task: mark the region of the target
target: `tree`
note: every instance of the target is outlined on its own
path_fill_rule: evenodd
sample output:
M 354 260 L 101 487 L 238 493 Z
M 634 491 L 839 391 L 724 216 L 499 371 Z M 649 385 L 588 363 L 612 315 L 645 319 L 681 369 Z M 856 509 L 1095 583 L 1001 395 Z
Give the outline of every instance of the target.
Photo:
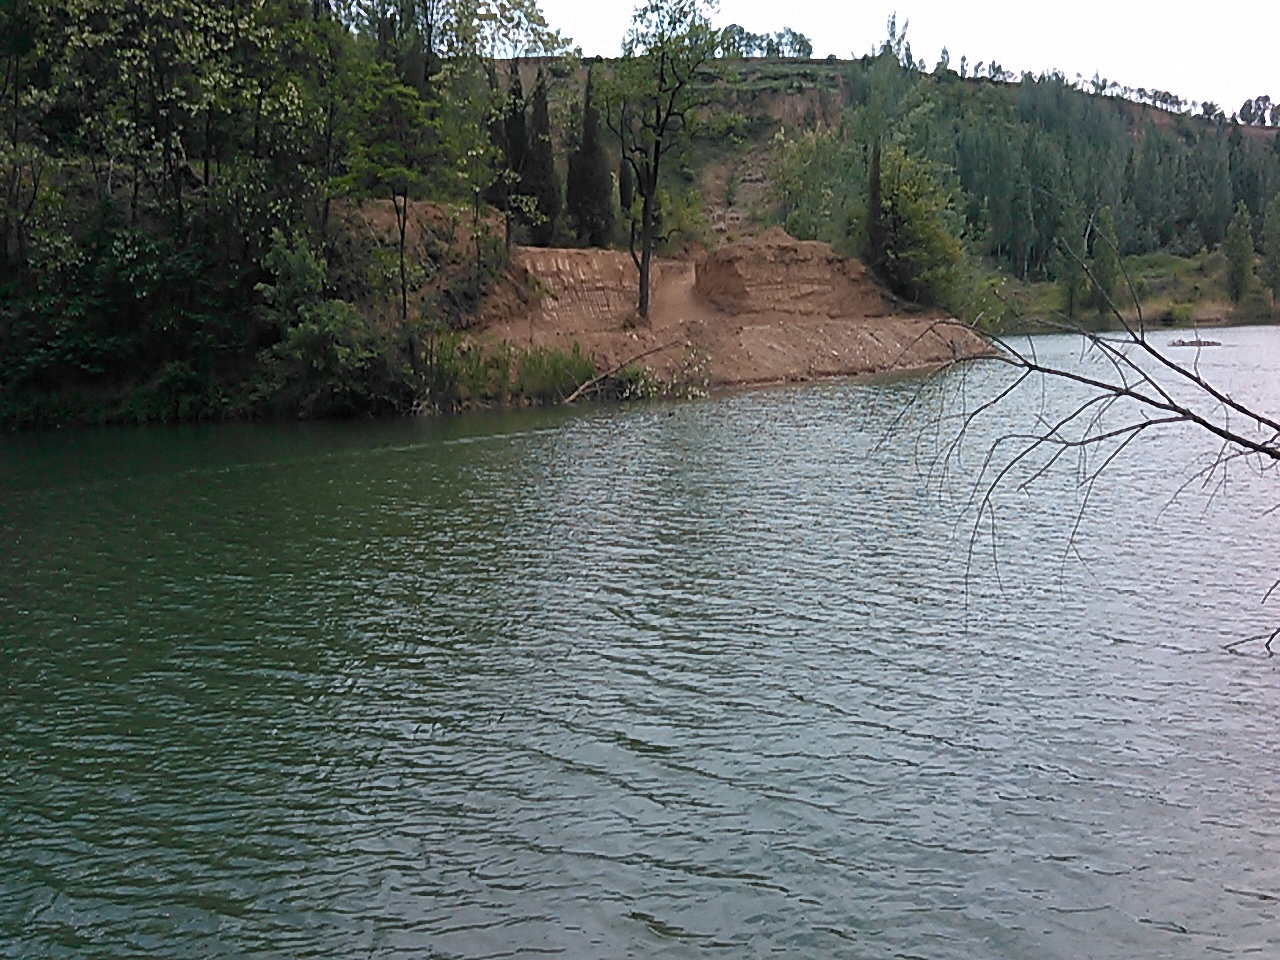
M 494 64 L 486 63 L 485 70 L 489 86 L 490 107 L 488 121 L 489 140 L 494 154 L 501 163 L 502 169 L 484 193 L 484 199 L 497 210 L 504 212 L 507 223 L 507 245 L 510 245 L 510 226 L 509 199 L 511 186 L 507 172 L 509 149 L 506 133 L 506 112 L 505 101 Z M 495 108 L 498 103 L 504 104 L 502 109 Z
M 762 38 L 735 23 L 731 24 L 722 31 L 720 50 L 721 56 L 729 58 L 744 58 L 752 56 L 756 53 L 760 46 Z
M 890 288 L 913 301 L 934 302 L 946 293 L 963 258 L 962 248 L 950 223 L 951 199 L 926 164 L 911 158 L 898 147 L 884 151 L 883 159 L 872 159 L 880 169 L 878 196 L 879 215 L 876 228 L 881 244 L 877 259 L 878 272 Z
M 853 115 L 851 129 L 862 142 L 869 157 L 866 173 L 866 210 L 862 225 L 864 242 L 861 252 L 869 267 L 887 279 L 887 268 L 892 255 L 888 247 L 890 241 L 886 219 L 883 159 L 885 148 L 895 131 L 902 106 L 912 85 L 912 69 L 909 65 L 910 49 L 906 41 L 907 24 L 899 33 L 895 14 L 889 18 L 887 25 L 888 37 L 877 54 L 856 78 L 854 96 L 859 105 Z
M 1073 203 L 1065 208 L 1058 248 L 1055 252 L 1052 265 L 1055 280 L 1063 292 L 1064 302 L 1063 309 L 1069 319 L 1075 319 L 1088 289 L 1088 281 L 1085 271 L 1085 248 L 1084 227 L 1079 209 Z
M 1117 238 L 1112 211 L 1108 205 L 1098 212 L 1093 227 L 1091 272 L 1097 308 L 1100 313 L 1110 311 L 1122 270 L 1119 257 L 1119 242 Z
M 624 215 L 632 219 L 631 214 L 635 198 L 635 185 L 631 166 L 625 157 L 621 157 L 619 165 L 618 176 L 618 193 L 619 205 Z
M 505 245 L 509 250 L 512 240 L 514 223 L 517 217 L 528 220 L 528 190 L 524 180 L 529 148 L 526 111 L 527 107 L 519 70 L 519 57 L 509 60 L 509 76 L 504 107 L 500 124 L 494 123 L 501 128 L 501 170 L 496 174 L 492 191 L 500 203 L 494 204 L 504 213 L 504 231 Z
M 428 182 L 425 174 L 430 125 L 425 106 L 414 89 L 401 83 L 392 75 L 389 64 L 377 64 L 367 76 L 362 102 L 366 136 L 356 143 L 349 176 L 346 180 L 347 188 L 356 195 L 388 195 L 392 201 L 397 221 L 400 306 L 401 322 L 407 325 L 408 277 L 406 246 L 409 201 L 422 193 Z
M 864 228 L 865 236 L 864 258 L 873 271 L 879 272 L 883 270 L 886 257 L 886 245 L 882 188 L 882 146 L 878 136 L 871 145 L 871 158 L 868 170 L 867 209 Z
M 1233 302 L 1239 302 L 1247 292 L 1252 276 L 1254 252 L 1249 210 L 1242 200 L 1237 207 L 1236 212 L 1229 225 L 1224 250 L 1227 262 L 1227 283 L 1228 293 Z
M 639 273 L 638 313 L 647 318 L 650 301 L 650 271 L 656 234 L 656 202 L 664 161 L 688 132 L 698 109 L 709 101 L 696 82 L 698 72 L 712 59 L 721 39 L 709 24 L 704 0 L 647 0 L 635 13 L 606 98 L 609 128 L 618 136 L 623 158 L 633 173 L 641 205 L 639 228 L 640 251 L 636 252 L 634 230 L 630 250 Z
M 1263 249 L 1262 282 L 1271 292 L 1271 306 L 1274 311 L 1277 295 L 1280 295 L 1280 192 L 1276 193 L 1266 210 L 1263 231 Z
M 509 63 L 509 75 L 505 110 L 503 116 L 504 135 L 508 168 L 518 176 L 522 174 L 527 157 L 529 138 L 527 128 L 527 105 L 523 90 L 519 67 L 520 62 L 518 58 L 512 58 Z
M 1232 180 L 1230 168 L 1230 151 L 1226 140 L 1218 134 L 1205 133 L 1201 136 L 1190 158 L 1196 222 L 1204 245 L 1211 250 L 1223 241 L 1232 213 Z
M 566 190 L 566 208 L 574 222 L 577 237 L 580 243 L 601 247 L 607 245 L 613 228 L 613 213 L 611 196 L 612 184 L 608 161 L 600 136 L 598 108 L 594 102 L 592 76 L 589 69 L 585 88 L 582 109 L 582 125 L 578 147 L 569 157 Z
M 448 73 L 463 83 L 459 104 L 463 121 L 454 134 L 459 146 L 465 147 L 460 165 L 472 201 L 473 228 L 480 228 L 480 200 L 487 200 L 504 213 L 505 247 L 510 248 L 517 220 L 534 229 L 539 220 L 537 196 L 527 183 L 533 138 L 529 129 L 531 98 L 525 96 L 521 76 L 522 60 L 527 57 L 552 58 L 562 55 L 567 42 L 548 25 L 535 0 L 447 0 L 452 6 L 449 16 L 455 30 L 452 45 L 445 45 Z M 465 82 L 466 76 L 481 71 L 490 79 L 485 96 L 477 96 L 473 85 Z M 508 73 L 505 97 L 497 91 L 496 75 L 499 60 L 506 61 Z M 476 144 L 476 114 L 484 116 L 485 144 Z M 477 245 L 477 267 L 482 257 Z
M 779 32 L 776 36 L 777 45 L 781 56 L 791 58 L 808 59 L 812 57 L 812 43 L 806 36 L 788 27 Z
M 532 97 L 528 154 L 523 182 L 524 191 L 533 199 L 535 215 L 531 220 L 531 235 L 534 245 L 549 246 L 553 239 L 562 201 L 562 194 L 554 159 L 547 100 L 546 80 L 540 69 Z

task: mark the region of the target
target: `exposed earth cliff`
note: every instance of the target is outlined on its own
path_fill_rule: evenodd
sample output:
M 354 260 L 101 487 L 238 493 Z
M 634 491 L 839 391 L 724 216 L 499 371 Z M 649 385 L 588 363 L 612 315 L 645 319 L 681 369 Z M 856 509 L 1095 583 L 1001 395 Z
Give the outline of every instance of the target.
M 757 239 L 726 245 L 692 260 L 660 260 L 653 273 L 653 300 L 648 320 L 635 318 L 636 269 L 625 251 L 520 248 L 513 256 L 517 266 L 531 273 L 544 288 L 544 296 L 525 310 L 492 321 L 479 336 L 482 340 L 523 346 L 568 348 L 575 341 L 594 357 L 600 370 L 610 370 L 635 357 L 661 378 L 678 377 L 686 366 L 697 363 L 711 386 L 795 381 L 934 366 L 989 353 L 986 340 L 943 315 L 897 301 L 869 276 L 859 261 L 842 259 L 825 243 L 796 241 L 776 229 Z

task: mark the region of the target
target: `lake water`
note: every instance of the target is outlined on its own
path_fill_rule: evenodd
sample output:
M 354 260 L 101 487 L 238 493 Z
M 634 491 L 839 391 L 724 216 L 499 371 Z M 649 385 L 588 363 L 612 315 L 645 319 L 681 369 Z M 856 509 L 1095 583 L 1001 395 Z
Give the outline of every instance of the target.
M 1277 574 L 1280 485 L 1240 468 L 1212 501 L 1199 486 L 1169 502 L 1211 443 L 1188 428 L 1153 434 L 1104 472 L 1072 541 L 1081 495 L 1069 465 L 1026 492 L 1000 490 L 994 540 L 965 511 L 980 452 L 1005 431 L 1025 428 L 1042 398 L 1015 400 L 977 428 L 968 457 L 943 472 L 933 442 L 931 396 L 889 430 L 919 380 L 766 389 L 687 404 L 478 415 L 447 421 L 130 430 L 19 435 L 0 444 L 0 956 L 213 958 L 746 957 L 1104 958 L 1280 955 L 1280 676 L 1259 641 L 1229 646 L 1280 621 L 1263 597 Z M 1203 356 L 1206 373 L 1253 401 L 1280 409 L 1280 329 L 1216 331 L 1224 346 Z M 989 364 L 968 373 L 975 398 L 1005 375 Z M 1066 354 L 1070 342 L 1045 338 L 1041 351 Z

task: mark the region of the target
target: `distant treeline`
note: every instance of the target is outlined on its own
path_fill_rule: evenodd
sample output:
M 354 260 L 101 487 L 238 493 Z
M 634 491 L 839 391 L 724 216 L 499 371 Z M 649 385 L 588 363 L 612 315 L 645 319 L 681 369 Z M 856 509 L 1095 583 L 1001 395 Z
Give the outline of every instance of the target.
M 891 20 L 890 35 L 879 54 L 852 63 L 846 81 L 848 109 L 839 128 L 794 134 L 776 150 L 773 177 L 778 216 L 792 233 L 840 242 L 888 266 L 903 260 L 900 272 L 947 270 L 947 258 L 962 249 L 977 257 L 989 257 L 1020 279 L 1069 279 L 1079 270 L 1074 255 L 1093 256 L 1104 219 L 1121 256 L 1159 251 L 1188 255 L 1223 244 L 1237 208 L 1247 210 L 1252 237 L 1261 240 L 1267 206 L 1280 190 L 1280 134 L 1249 128 L 1216 112 L 1207 117 L 1173 114 L 1077 87 L 1058 72 L 1035 76 L 965 79 L 945 59 L 931 72 L 912 59 L 909 47 Z M 884 229 L 907 229 L 897 249 L 875 251 L 875 206 Z M 929 250 L 948 236 L 961 243 L 930 257 Z M 903 292 L 924 294 L 908 277 Z

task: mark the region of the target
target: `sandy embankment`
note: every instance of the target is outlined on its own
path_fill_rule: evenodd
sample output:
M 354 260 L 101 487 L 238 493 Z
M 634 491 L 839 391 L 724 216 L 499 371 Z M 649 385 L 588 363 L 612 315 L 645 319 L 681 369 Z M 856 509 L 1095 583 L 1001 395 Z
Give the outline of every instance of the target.
M 985 339 L 935 312 L 916 311 L 896 301 L 868 276 L 859 261 L 839 259 L 827 244 L 796 241 L 776 230 L 758 239 L 720 247 L 697 261 L 657 260 L 653 274 L 653 297 L 648 322 L 627 323 L 635 318 L 636 269 L 625 251 L 520 248 L 515 255 L 517 263 L 539 279 L 546 293 L 530 310 L 489 324 L 481 335 L 483 340 L 523 345 L 568 347 L 577 340 L 604 371 L 653 349 L 641 361 L 661 377 L 678 376 L 694 351 L 706 361 L 706 375 L 711 386 L 770 383 L 935 366 L 991 352 Z

